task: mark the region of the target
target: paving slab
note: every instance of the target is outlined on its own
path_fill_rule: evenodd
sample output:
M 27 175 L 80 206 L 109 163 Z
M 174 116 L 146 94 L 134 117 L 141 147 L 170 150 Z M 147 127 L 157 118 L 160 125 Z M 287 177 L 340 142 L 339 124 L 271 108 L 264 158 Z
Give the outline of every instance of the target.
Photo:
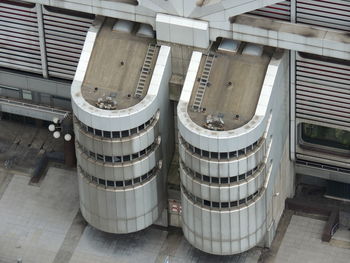
M 330 263 L 328 262 L 337 263 L 348 263 L 350 258 L 350 250 L 345 248 L 334 246 L 330 243 L 321 241 L 322 232 L 326 222 L 321 220 L 297 215 L 293 215 L 278 252 L 275 261 L 277 263 L 281 262 L 288 263 Z
M 140 263 L 145 262 L 155 262 L 158 254 L 167 235 L 167 232 L 156 228 L 149 228 L 135 233 L 119 235 L 111 234 L 102 232 L 88 225 L 85 230 L 77 247 L 71 259 L 70 263 L 90 263 L 101 262 L 105 263 L 126 262 L 136 262 Z
M 0 201 L 0 262 L 15 262 L 18 258 L 22 259 L 24 263 L 48 263 L 53 261 L 78 210 L 79 206 L 77 186 L 77 180 L 74 172 L 54 168 L 50 168 L 40 187 L 28 185 L 30 178 L 26 176 L 14 175 L 11 181 L 8 185 Z

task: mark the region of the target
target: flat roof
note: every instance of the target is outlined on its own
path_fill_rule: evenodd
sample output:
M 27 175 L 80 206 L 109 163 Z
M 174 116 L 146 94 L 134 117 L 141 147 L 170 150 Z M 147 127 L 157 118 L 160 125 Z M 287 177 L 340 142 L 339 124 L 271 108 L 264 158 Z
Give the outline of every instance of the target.
M 145 85 L 141 96 L 138 97 L 134 96 L 139 80 L 148 48 L 150 44 L 156 44 L 156 39 L 140 37 L 134 35 L 138 28 L 137 24 L 135 25 L 132 33 L 119 32 L 112 29 L 117 19 L 108 18 L 104 23 L 96 39 L 82 87 L 82 94 L 85 100 L 95 107 L 99 100 L 105 100 L 108 96 L 117 103 L 114 109 L 124 109 L 135 105 L 141 101 L 147 93 L 149 85 L 153 72 L 154 67 L 158 56 L 159 47 L 156 47 L 148 73 L 145 78 Z
M 190 101 L 188 105 L 188 112 L 191 119 L 199 126 L 210 129 L 206 120 L 214 118 L 223 120 L 223 125 L 220 130 L 231 130 L 242 126 L 250 121 L 254 115 L 268 65 L 275 48 L 267 47 L 263 47 L 263 52 L 262 56 L 246 55 L 241 54 L 246 43 L 243 43 L 237 53 L 216 51 L 210 53 L 215 56 L 212 64 L 208 81 L 209 83 L 204 90 L 200 110 L 197 110 L 193 108 L 197 92 L 200 88 L 200 81 L 204 74 L 207 55 L 203 53 L 195 85 L 193 89 Z

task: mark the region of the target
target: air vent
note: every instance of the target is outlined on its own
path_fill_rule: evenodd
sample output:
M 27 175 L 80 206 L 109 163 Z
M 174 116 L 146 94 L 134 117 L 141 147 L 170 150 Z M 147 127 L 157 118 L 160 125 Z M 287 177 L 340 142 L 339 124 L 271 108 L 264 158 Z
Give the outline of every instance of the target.
M 135 24 L 131 21 L 123 20 L 118 20 L 113 27 L 113 30 L 119 32 L 127 33 L 131 33 L 133 29 L 134 25 Z
M 242 53 L 244 55 L 258 56 L 259 58 L 263 53 L 263 46 L 252 44 L 250 43 L 246 45 Z
M 155 32 L 153 30 L 152 26 L 147 24 L 141 24 L 136 34 L 138 37 L 142 37 L 153 38 L 155 37 Z
M 231 39 L 227 39 L 223 38 L 218 48 L 219 51 L 228 52 L 236 53 L 238 50 L 241 42 L 240 41 L 236 41 Z

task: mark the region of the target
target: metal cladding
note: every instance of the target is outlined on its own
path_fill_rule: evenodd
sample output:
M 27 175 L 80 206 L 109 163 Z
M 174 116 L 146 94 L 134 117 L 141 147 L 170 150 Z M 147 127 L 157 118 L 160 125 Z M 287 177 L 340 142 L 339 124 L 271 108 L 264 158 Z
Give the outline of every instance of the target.
M 276 94 L 283 90 L 282 85 L 277 83 L 278 72 L 284 67 L 280 59 L 272 58 L 268 66 L 260 97 L 253 118 L 247 123 L 242 126 L 232 130 L 214 129 L 208 129 L 207 125 L 199 126 L 189 115 L 189 107 L 190 99 L 200 65 L 206 59 L 201 59 L 202 53 L 194 52 L 189 66 L 192 70 L 188 72 L 178 106 L 179 147 L 181 187 L 182 217 L 182 226 L 185 237 L 194 246 L 208 253 L 226 255 L 244 252 L 265 239 L 270 223 L 268 219 L 269 204 L 272 198 L 271 191 L 276 171 L 273 168 L 272 156 L 276 155 L 277 142 L 273 143 L 272 134 L 281 123 L 276 124 L 276 119 L 273 118 L 273 112 L 282 106 L 274 100 L 273 90 Z
M 76 120 L 75 125 L 75 132 L 77 136 L 76 146 L 78 163 L 80 202 L 83 216 L 93 226 L 103 231 L 115 233 L 129 233 L 143 229 L 152 224 L 159 217 L 159 201 L 161 185 L 160 174 L 161 167 L 160 140 L 158 128 L 159 124 L 159 112 L 145 127 L 137 128 L 137 133 L 122 137 L 113 137 L 113 132 L 104 132 L 99 134 Z M 115 131 L 114 134 L 123 134 Z M 110 137 L 106 137 L 107 133 Z
M 95 16 L 95 15 L 42 5 L 16 1 L 0 1 L 0 12 L 3 20 L 1 22 L 2 30 L 1 34 L 3 46 L 0 56 L 0 66 L 18 70 L 21 70 L 46 76 L 72 80 L 77 67 L 86 34 Z M 3 27 L 7 27 L 5 31 Z
M 80 206 L 83 216 L 89 224 L 103 231 L 113 233 L 129 233 L 141 230 L 154 223 L 159 217 L 165 206 L 165 191 L 164 184 L 166 173 L 163 163 L 162 142 L 160 131 L 162 123 L 161 113 L 164 106 L 163 100 L 169 95 L 166 91 L 170 70 L 170 47 L 160 46 L 158 56 L 154 68 L 158 73 L 156 76 L 152 75 L 147 93 L 136 105 L 117 109 L 108 107 L 112 99 L 107 98 L 108 103 L 104 102 L 101 108 L 99 104 L 93 105 L 89 104 L 81 94 L 84 87 L 83 82 L 97 36 L 103 26 L 103 19 L 96 21 L 93 27 L 89 30 L 77 71 L 71 89 L 74 120 L 80 201 Z M 97 97 L 97 102 L 101 104 L 102 100 Z M 115 108 L 115 102 L 111 104 Z

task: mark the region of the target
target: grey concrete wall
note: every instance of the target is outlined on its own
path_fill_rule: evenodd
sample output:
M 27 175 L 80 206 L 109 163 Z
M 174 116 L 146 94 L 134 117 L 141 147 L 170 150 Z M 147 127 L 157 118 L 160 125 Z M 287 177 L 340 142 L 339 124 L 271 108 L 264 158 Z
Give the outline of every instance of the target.
M 44 93 L 64 98 L 70 99 L 70 89 L 71 81 L 61 81 L 49 79 L 44 79 L 44 78 L 19 72 L 13 72 L 2 70 L 0 70 L 0 86 L 29 90 L 35 92 Z
M 270 131 L 267 136 L 273 140 L 271 150 L 268 162 L 270 162 L 272 166 L 271 176 L 267 188 L 266 198 L 267 202 L 267 232 L 265 241 L 265 245 L 269 246 L 273 239 L 279 220 L 284 208 L 284 201 L 286 197 L 290 197 L 293 195 L 294 185 L 294 164 L 290 161 L 289 152 L 289 68 L 289 55 L 285 51 L 282 63 L 278 69 L 277 79 L 276 79 L 274 92 L 272 98 L 273 107 Z

